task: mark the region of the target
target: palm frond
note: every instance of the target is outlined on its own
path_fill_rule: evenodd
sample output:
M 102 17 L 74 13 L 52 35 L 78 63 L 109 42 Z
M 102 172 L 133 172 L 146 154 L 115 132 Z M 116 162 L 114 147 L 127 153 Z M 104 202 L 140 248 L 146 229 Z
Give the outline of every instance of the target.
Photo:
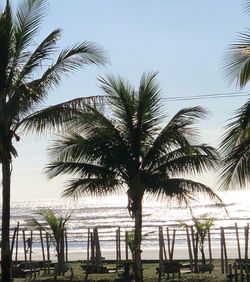
M 249 0 L 245 0 L 244 5 L 244 12 L 247 16 L 248 15 L 250 14 L 250 1 Z
M 144 165 L 148 165 L 158 162 L 161 157 L 167 153 L 179 148 L 188 148 L 190 145 L 190 141 L 196 140 L 197 136 L 197 128 L 194 127 L 195 122 L 199 119 L 206 117 L 206 112 L 203 108 L 199 107 L 192 107 L 190 108 L 186 108 L 179 111 L 177 113 L 162 130 L 155 139 L 145 156 Z
M 61 29 L 57 29 L 52 32 L 38 45 L 34 51 L 29 57 L 27 61 L 18 75 L 18 77 L 15 84 L 14 89 L 18 86 L 23 79 L 31 78 L 29 76 L 35 73 L 37 67 L 41 67 L 45 63 L 46 59 L 49 59 L 51 55 L 55 53 L 56 49 L 55 45 L 61 34 Z
M 41 77 L 27 84 L 27 86 L 38 92 L 42 95 L 46 94 L 48 90 L 58 85 L 62 78 L 62 76 L 71 73 L 75 70 L 86 65 L 93 64 L 100 65 L 104 65 L 107 61 L 105 53 L 101 47 L 96 44 L 89 42 L 84 42 L 71 47 L 73 48 L 68 48 L 62 51 L 59 55 L 56 61 L 45 71 Z
M 176 149 L 165 155 L 156 162 L 152 163 L 151 168 L 153 172 L 162 171 L 172 176 L 175 176 L 179 174 L 190 174 L 194 175 L 206 172 L 211 169 L 215 169 L 215 168 L 219 161 L 219 156 L 217 151 L 212 147 L 204 144 L 202 145 L 190 146 Z
M 236 44 L 232 44 L 227 51 L 226 57 L 224 61 L 224 65 L 223 68 L 226 74 L 226 77 L 230 84 L 234 83 L 241 88 L 245 86 L 249 80 L 250 78 L 250 38 L 249 29 L 247 32 L 239 34 L 238 39 Z
M 122 184 L 119 180 L 112 178 L 78 178 L 74 178 L 69 181 L 66 188 L 63 193 L 64 198 L 65 197 L 69 197 L 78 198 L 81 196 L 92 195 L 100 196 L 111 195 L 115 194 L 120 190 L 122 189 Z
M 156 81 L 156 77 L 157 73 L 144 73 L 141 78 L 138 93 L 138 101 L 136 117 L 137 124 L 136 126 L 139 131 L 138 134 L 143 141 L 145 137 L 154 136 L 159 129 L 159 121 L 162 121 L 164 117 L 162 113 L 163 111 L 160 106 L 160 89 L 158 84 Z
M 70 125 L 73 119 L 77 117 L 80 113 L 82 111 L 87 107 L 89 102 L 87 98 L 77 98 L 58 104 L 54 105 L 38 111 L 33 111 L 28 106 L 26 111 L 31 111 L 33 112 L 27 115 L 24 108 L 23 110 L 26 116 L 18 123 L 18 126 L 23 133 L 35 133 L 39 134 L 43 133 L 60 132 L 64 132 L 66 125 Z
M 218 195 L 208 186 L 198 182 L 192 180 L 180 178 L 163 179 L 155 175 L 152 179 L 148 179 L 146 192 L 155 196 L 158 198 L 162 197 L 173 198 L 179 201 L 179 203 L 183 203 L 187 204 L 191 200 L 193 200 L 195 195 L 201 194 L 206 196 L 212 200 L 218 203 L 222 203 L 222 201 Z
M 94 177 L 103 178 L 108 176 L 109 177 L 114 177 L 115 174 L 107 168 L 97 165 L 87 163 L 83 163 L 71 162 L 64 161 L 62 162 L 57 162 L 51 163 L 46 167 L 46 171 L 48 174 L 50 178 L 52 178 L 62 174 L 70 174 L 74 176 L 75 175 L 81 177 L 88 177 L 86 178 Z
M 244 141 L 250 137 L 250 100 L 237 110 L 235 115 L 234 117 L 230 119 L 230 123 L 225 127 L 221 142 L 220 143 L 220 149 L 222 153 L 223 156 L 229 155 L 234 149 L 236 147 Z
M 16 50 L 17 54 L 16 54 L 15 58 L 18 58 L 21 52 L 27 48 L 33 41 L 40 27 L 42 21 L 45 15 L 46 8 L 47 4 L 47 0 L 27 0 L 25 1 L 21 1 L 17 9 L 16 16 L 16 21 L 15 25 L 16 29 L 15 31 L 16 43 Z
M 250 140 L 249 138 L 243 141 L 232 150 L 229 155 L 224 157 L 221 163 L 221 168 L 222 166 L 220 177 L 220 188 L 225 190 L 230 189 L 234 189 L 239 187 L 245 189 L 250 182 L 250 169 L 249 165 L 250 161 Z

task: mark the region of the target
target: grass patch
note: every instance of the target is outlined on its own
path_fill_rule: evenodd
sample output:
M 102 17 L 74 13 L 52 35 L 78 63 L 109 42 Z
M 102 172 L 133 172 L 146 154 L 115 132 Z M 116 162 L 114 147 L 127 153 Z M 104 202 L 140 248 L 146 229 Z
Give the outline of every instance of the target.
M 182 274 L 179 281 L 176 274 L 176 278 L 172 279 L 172 275 L 170 275 L 170 279 L 167 280 L 167 275 L 163 276 L 161 281 L 173 281 L 194 282 L 209 282 L 226 282 L 226 275 L 221 274 L 220 267 L 220 260 L 213 260 L 214 268 L 211 274 L 207 273 L 196 273 Z M 117 272 L 113 273 L 93 274 L 88 274 L 88 282 L 127 282 L 131 281 L 128 277 L 124 277 L 122 272 Z M 143 266 L 144 282 L 158 282 L 158 276 L 156 273 L 156 269 L 159 265 L 155 263 L 144 263 Z M 69 265 L 73 270 L 73 278 L 71 281 L 75 282 L 84 281 L 85 277 L 85 273 L 81 266 L 82 262 L 81 261 L 77 262 L 73 262 Z M 53 275 L 48 276 L 43 274 L 43 271 L 41 271 L 40 275 L 35 278 L 15 278 L 13 282 L 44 281 L 55 281 Z M 71 272 L 67 271 L 64 276 L 57 277 L 57 282 L 66 281 L 70 281 L 71 276 Z M 109 264 L 103 265 L 109 269 L 113 269 L 115 265 Z

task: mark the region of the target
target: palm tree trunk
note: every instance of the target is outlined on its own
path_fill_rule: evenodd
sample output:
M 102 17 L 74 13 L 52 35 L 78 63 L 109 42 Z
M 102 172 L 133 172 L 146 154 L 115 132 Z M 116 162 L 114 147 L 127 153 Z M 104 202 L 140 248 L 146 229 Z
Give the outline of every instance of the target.
M 1 249 L 2 247 L 1 256 L 1 262 L 2 276 L 1 281 L 7 282 L 11 281 L 11 261 L 10 246 L 9 239 L 10 217 L 10 195 L 11 173 L 11 161 L 10 150 L 8 150 L 9 146 L 6 146 L 2 152 L 2 236 Z
M 138 204 L 137 208 L 134 214 L 135 216 L 135 221 L 134 240 L 134 248 L 135 246 L 134 255 L 134 268 L 135 282 L 143 282 L 142 264 L 141 261 L 141 251 L 142 225 L 142 201 L 139 201 Z
M 61 233 L 60 239 L 58 243 L 59 244 L 58 257 L 58 275 L 64 275 L 65 271 L 64 256 L 64 230 L 62 230 Z

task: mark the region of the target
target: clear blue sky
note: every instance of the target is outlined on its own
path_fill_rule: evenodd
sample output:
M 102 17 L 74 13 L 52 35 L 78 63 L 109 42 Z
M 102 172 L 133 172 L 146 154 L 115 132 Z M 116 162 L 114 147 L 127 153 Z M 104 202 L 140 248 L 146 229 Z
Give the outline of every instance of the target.
M 49 0 L 48 15 L 43 24 L 40 35 L 34 40 L 37 42 L 55 28 L 60 28 L 64 30 L 59 46 L 64 47 L 84 40 L 97 42 L 106 50 L 111 63 L 106 68 L 87 67 L 65 79 L 59 87 L 50 93 L 47 104 L 49 105 L 81 96 L 101 95 L 96 77 L 107 73 L 118 74 L 128 79 L 133 85 L 137 85 L 142 73 L 146 71 L 159 71 L 158 79 L 162 89 L 162 97 L 185 96 L 215 93 L 223 93 L 235 91 L 235 87 L 228 86 L 221 67 L 227 45 L 235 41 L 237 32 L 243 32 L 249 25 L 250 17 L 243 14 L 243 2 L 238 0 L 191 0 L 187 1 L 153 0 L 108 0 L 104 1 L 96 0 L 87 1 L 83 0 Z M 59 197 L 63 189 L 62 179 L 49 181 L 42 170 L 48 161 L 46 149 L 49 143 L 47 139 L 33 136 L 22 140 L 16 145 L 20 156 L 14 162 L 12 190 L 12 199 L 27 199 L 54 198 Z M 201 124 L 203 141 L 216 146 L 222 129 L 228 117 L 241 105 L 245 102 L 246 98 L 239 98 L 215 99 L 169 102 L 163 101 L 170 118 L 178 110 L 187 106 L 202 105 L 210 111 L 209 119 Z M 205 183 L 212 184 L 211 175 L 202 179 Z

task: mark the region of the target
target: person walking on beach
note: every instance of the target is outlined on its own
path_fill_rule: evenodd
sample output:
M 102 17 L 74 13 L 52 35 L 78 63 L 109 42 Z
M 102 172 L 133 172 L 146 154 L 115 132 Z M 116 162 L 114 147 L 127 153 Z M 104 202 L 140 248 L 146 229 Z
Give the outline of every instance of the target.
M 25 241 L 27 245 L 26 253 L 28 253 L 30 251 L 31 253 L 32 241 L 30 237 L 28 237 L 26 241 Z

